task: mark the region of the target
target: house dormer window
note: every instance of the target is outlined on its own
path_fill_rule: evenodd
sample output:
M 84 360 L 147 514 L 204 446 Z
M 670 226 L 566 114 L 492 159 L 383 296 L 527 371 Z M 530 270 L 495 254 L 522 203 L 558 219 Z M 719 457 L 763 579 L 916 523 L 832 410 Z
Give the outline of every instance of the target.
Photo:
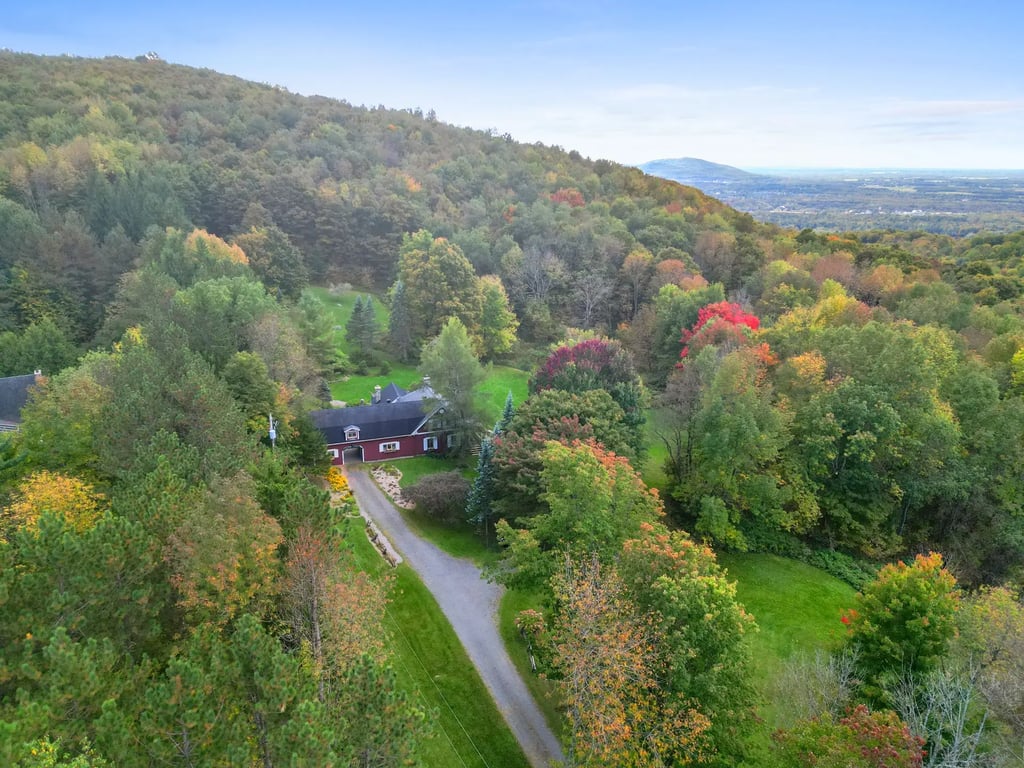
M 350 426 L 346 427 L 344 432 L 346 441 L 358 440 L 360 436 L 360 428 L 356 426 Z

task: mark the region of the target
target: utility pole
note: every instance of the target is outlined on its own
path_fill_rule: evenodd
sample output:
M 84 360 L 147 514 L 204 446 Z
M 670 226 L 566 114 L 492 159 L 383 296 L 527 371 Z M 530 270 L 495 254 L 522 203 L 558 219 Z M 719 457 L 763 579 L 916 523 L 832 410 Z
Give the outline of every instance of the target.
M 272 414 L 268 414 L 269 429 L 268 433 L 272 448 L 272 450 L 276 448 L 277 426 L 277 422 L 273 418 Z

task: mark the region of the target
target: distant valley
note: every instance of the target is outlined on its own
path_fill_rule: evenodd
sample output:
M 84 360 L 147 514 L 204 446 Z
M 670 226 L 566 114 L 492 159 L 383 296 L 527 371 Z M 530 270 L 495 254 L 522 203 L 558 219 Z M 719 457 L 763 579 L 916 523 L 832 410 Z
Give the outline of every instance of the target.
M 690 185 L 761 220 L 789 227 L 850 231 L 880 229 L 918 230 L 953 235 L 969 235 L 980 231 L 1009 232 L 1024 229 L 1024 170 L 820 169 L 773 169 L 754 172 L 693 158 L 653 160 L 638 167 L 648 173 Z

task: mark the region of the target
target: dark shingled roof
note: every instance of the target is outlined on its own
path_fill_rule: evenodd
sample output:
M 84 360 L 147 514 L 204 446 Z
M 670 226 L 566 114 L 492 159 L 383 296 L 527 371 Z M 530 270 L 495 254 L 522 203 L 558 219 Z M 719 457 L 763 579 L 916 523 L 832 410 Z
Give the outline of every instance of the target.
M 393 382 L 391 382 L 381 390 L 381 402 L 386 403 L 393 402 L 408 392 Z
M 36 376 L 32 374 L 19 376 L 0 378 L 0 424 L 13 425 L 19 424 L 21 420 L 20 412 L 28 400 L 29 388 L 36 384 Z
M 345 443 L 345 427 L 356 426 L 360 429 L 359 440 L 376 439 L 410 435 L 423 423 L 427 416 L 421 401 L 374 404 L 313 411 L 310 415 L 314 424 L 323 433 L 327 444 Z

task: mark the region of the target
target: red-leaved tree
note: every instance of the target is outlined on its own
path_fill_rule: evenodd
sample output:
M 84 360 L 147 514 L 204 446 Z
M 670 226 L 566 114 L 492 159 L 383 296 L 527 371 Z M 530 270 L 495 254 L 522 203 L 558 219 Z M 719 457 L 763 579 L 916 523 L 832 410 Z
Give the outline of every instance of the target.
M 722 301 L 706 305 L 699 310 L 697 322 L 689 329 L 683 329 L 681 340 L 684 346 L 680 356 L 684 360 L 691 352 L 696 353 L 707 345 L 725 346 L 731 349 L 746 345 L 750 337 L 750 332 L 758 330 L 761 321 L 756 316 L 745 312 L 739 304 Z
M 532 393 L 553 389 L 580 394 L 597 389 L 604 389 L 622 409 L 625 415 L 625 423 L 632 431 L 631 446 L 635 453 L 639 452 L 643 442 L 642 429 L 645 418 L 646 393 L 630 355 L 618 342 L 606 339 L 589 339 L 571 346 L 563 345 L 550 354 L 532 378 L 530 388 Z

